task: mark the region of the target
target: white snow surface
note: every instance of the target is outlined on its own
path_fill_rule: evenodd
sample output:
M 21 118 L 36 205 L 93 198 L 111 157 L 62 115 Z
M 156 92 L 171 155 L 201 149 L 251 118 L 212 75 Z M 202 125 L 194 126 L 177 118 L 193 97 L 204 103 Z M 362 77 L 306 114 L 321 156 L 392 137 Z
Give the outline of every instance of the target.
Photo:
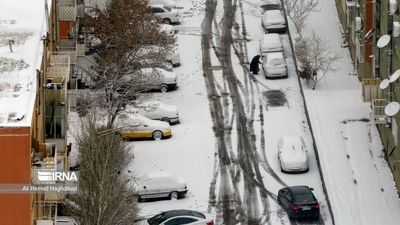
M 334 66 L 337 70 L 329 74 L 318 83 L 316 90 L 305 89 L 306 103 L 309 110 L 323 172 L 336 224 L 341 225 L 392 225 L 400 223 L 400 202 L 391 171 L 384 158 L 383 148 L 377 128 L 372 122 L 370 103 L 362 102 L 361 89 L 361 84 L 357 77 L 348 75 L 354 71 L 348 48 L 342 48 L 341 28 L 334 0 L 319 0 L 320 11 L 310 15 L 304 33 L 309 35 L 313 30 L 322 38 L 329 41 L 331 46 L 342 56 Z M 368 121 L 359 119 L 368 119 Z
M 15 127 L 30 126 L 32 121 L 33 108 L 35 102 L 37 81 L 36 80 L 37 74 L 36 69 L 39 69 L 42 61 L 43 45 L 41 38 L 46 32 L 46 19 L 48 18 L 45 14 L 45 1 L 39 1 L 13 0 L 11 1 L 0 1 L 0 126 L 11 126 Z M 9 40 L 13 40 L 12 48 L 13 52 L 10 51 L 9 44 Z M 52 6 L 49 0 L 49 8 Z
M 341 48 L 342 41 L 339 22 L 334 0 L 319 0 L 320 11 L 309 16 L 304 34 L 308 34 L 313 29 L 319 36 L 327 40 L 342 57 L 335 65 L 337 69 L 318 83 L 316 90 L 310 90 L 304 85 L 306 101 L 317 146 L 320 163 L 336 225 L 397 225 L 400 220 L 400 202 L 391 172 L 385 160 L 378 131 L 371 121 L 370 103 L 364 103 L 361 98 L 361 84 L 356 76 L 348 76 L 354 70 L 348 49 Z M 190 209 L 206 212 L 208 204 L 208 194 L 214 163 L 215 143 L 208 103 L 201 67 L 200 26 L 203 16 L 202 10 L 204 6 L 201 0 L 178 0 L 177 5 L 182 7 L 182 24 L 177 26 L 179 47 L 181 54 L 182 66 L 174 69 L 178 77 L 178 89 L 167 93 L 148 93 L 153 99 L 178 106 L 181 123 L 172 127 L 172 137 L 166 140 L 154 141 L 134 141 L 127 143 L 136 156 L 129 169 L 139 176 L 149 172 L 165 171 L 183 178 L 187 182 L 189 191 L 185 198 L 176 201 L 166 200 L 139 203 L 140 210 L 139 214 L 143 216 L 153 215 L 159 212 L 174 209 Z M 312 149 L 312 138 L 307 122 L 287 35 L 283 35 L 285 54 L 288 64 L 289 78 L 281 80 L 265 80 L 262 69 L 256 77 L 261 85 L 259 91 L 280 90 L 286 94 L 287 103 L 283 106 L 275 107 L 264 107 L 265 150 L 260 149 L 260 155 L 265 155 L 266 160 L 259 163 L 266 188 L 276 194 L 283 185 L 307 185 L 312 187 L 321 207 L 322 224 L 329 225 L 333 222 L 323 190 L 316 157 L 314 151 L 308 151 L 310 171 L 304 174 L 281 174 L 277 154 L 277 145 L 280 137 L 288 135 L 302 135 L 308 149 Z M 250 58 L 259 53 L 259 42 L 264 34 L 261 24 L 262 13 L 258 6 L 263 5 L 262 1 L 244 1 L 246 25 L 250 40 L 247 44 Z M 296 224 L 289 220 L 283 210 L 276 202 L 271 200 L 269 213 L 271 213 L 270 224 Z M 235 59 L 235 70 L 238 74 L 242 70 Z M 272 175 L 271 170 L 282 180 L 280 182 Z M 255 125 L 256 132 L 261 129 L 260 125 Z

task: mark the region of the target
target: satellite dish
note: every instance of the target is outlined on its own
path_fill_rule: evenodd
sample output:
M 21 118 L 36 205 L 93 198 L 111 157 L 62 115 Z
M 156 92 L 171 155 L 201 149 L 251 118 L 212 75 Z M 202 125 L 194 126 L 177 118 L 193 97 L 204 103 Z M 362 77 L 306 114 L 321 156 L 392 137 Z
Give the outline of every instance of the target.
M 385 107 L 384 111 L 387 116 L 393 116 L 397 114 L 399 112 L 400 108 L 400 104 L 397 102 L 391 102 Z
M 381 36 L 378 40 L 377 45 L 378 48 L 382 48 L 388 45 L 390 41 L 391 37 L 390 36 L 386 34 L 386 35 Z
M 388 87 L 390 83 L 388 79 L 385 79 L 381 81 L 379 87 L 382 91 L 383 90 L 387 88 Z
M 399 69 L 393 73 L 390 78 L 390 83 L 392 83 L 396 81 L 400 76 L 400 69 Z

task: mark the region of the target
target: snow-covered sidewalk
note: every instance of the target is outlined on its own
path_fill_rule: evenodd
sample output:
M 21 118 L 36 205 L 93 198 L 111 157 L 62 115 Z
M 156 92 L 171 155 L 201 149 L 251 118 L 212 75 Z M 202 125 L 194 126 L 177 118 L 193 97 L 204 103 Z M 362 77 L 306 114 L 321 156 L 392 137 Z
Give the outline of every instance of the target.
M 350 224 L 355 225 L 390 225 L 399 224 L 400 218 L 400 203 L 391 172 L 385 160 L 382 146 L 377 128 L 371 121 L 370 103 L 363 102 L 361 95 L 361 85 L 356 76 L 349 75 L 353 70 L 352 62 L 347 48 L 341 48 L 342 40 L 338 15 L 334 0 L 319 0 L 320 12 L 312 13 L 308 19 L 304 34 L 309 34 L 313 31 L 324 40 L 328 40 L 331 45 L 342 58 L 333 65 L 337 70 L 329 74 L 317 84 L 316 90 L 304 89 L 306 100 L 319 154 L 320 161 L 335 219 L 335 224 L 344 225 Z

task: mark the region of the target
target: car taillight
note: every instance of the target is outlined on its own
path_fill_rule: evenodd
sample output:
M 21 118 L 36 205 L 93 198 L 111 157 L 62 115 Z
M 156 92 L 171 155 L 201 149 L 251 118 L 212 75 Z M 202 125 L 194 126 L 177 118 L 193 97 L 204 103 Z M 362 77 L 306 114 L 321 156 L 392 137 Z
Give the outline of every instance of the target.
M 314 208 L 318 208 L 317 209 L 321 207 L 319 206 L 321 205 L 318 204 L 314 205 Z
M 293 211 L 297 211 L 301 208 L 297 205 L 292 205 L 291 207 Z
M 206 225 L 214 225 L 214 222 L 212 221 L 208 222 L 207 221 Z

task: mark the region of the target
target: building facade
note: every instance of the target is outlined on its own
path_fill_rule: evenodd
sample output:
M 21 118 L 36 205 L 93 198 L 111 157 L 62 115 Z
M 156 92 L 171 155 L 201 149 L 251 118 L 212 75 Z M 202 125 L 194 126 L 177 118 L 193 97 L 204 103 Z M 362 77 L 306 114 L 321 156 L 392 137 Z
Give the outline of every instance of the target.
M 9 60 L 11 65 L 18 66 L 7 68 L 0 68 L 0 155 L 2 161 L 0 165 L 0 186 L 4 189 L 11 185 L 14 189 L 7 192 L 2 191 L 0 195 L 0 212 L 1 224 L 26 225 L 41 225 L 54 224 L 59 206 L 65 200 L 65 195 L 54 192 L 21 192 L 15 188 L 24 185 L 31 185 L 40 184 L 38 177 L 39 172 L 64 172 L 69 170 L 66 139 L 67 127 L 67 117 L 71 104 L 68 96 L 74 94 L 74 90 L 68 90 L 73 72 L 73 68 L 77 55 L 84 55 L 84 40 L 79 40 L 78 36 L 79 26 L 77 17 L 83 16 L 83 1 L 71 0 L 50 0 L 28 3 L 24 0 L 0 1 L 0 13 L 2 17 L 0 24 L 0 30 L 5 29 L 6 40 L 0 39 L 0 50 L 1 60 Z
M 400 124 L 400 114 L 398 113 L 393 116 L 385 115 L 385 108 L 390 102 L 400 102 L 400 83 L 399 79 L 394 79 L 397 77 L 396 73 L 400 73 L 400 33 L 399 0 L 336 0 L 336 3 L 343 29 L 344 42 L 348 45 L 358 77 L 363 83 L 363 96 L 367 91 L 370 95 L 367 99 L 364 95 L 364 100 L 371 101 L 371 106 L 374 120 L 380 133 L 384 147 L 385 155 L 394 177 L 398 189 L 400 189 L 400 147 L 398 142 L 400 133 L 398 124 Z

